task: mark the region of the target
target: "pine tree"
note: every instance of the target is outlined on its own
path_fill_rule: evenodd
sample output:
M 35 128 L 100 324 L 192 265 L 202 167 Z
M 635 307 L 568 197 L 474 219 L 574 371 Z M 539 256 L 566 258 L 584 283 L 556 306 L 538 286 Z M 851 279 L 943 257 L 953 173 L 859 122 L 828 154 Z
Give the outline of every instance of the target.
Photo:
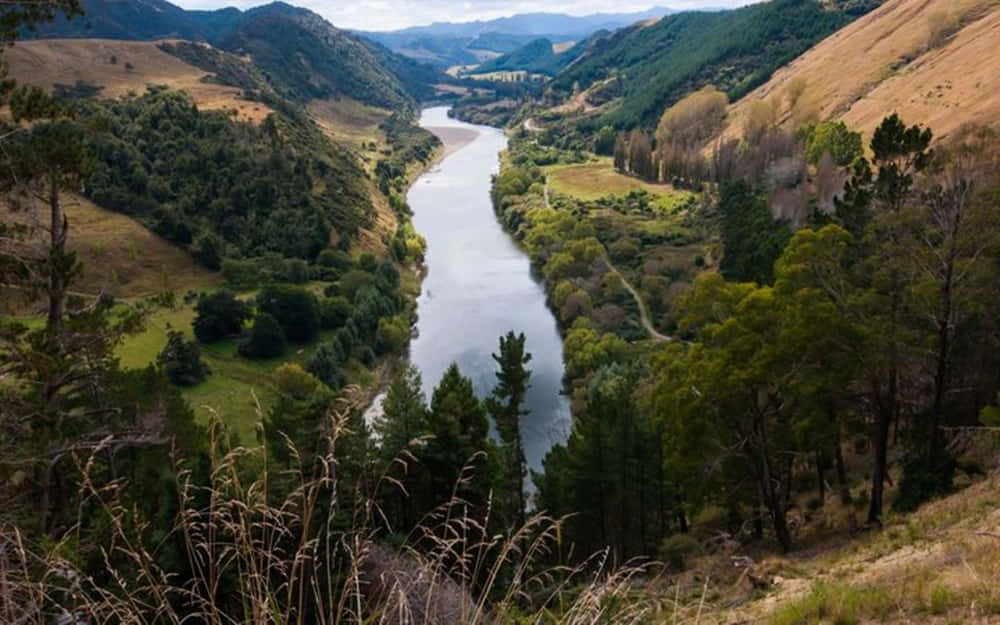
M 526 462 L 520 428 L 521 419 L 529 413 L 523 408 L 531 374 L 525 366 L 531 361 L 531 354 L 525 351 L 525 337 L 523 333 L 516 335 L 511 331 L 505 336 L 500 338 L 500 353 L 491 355 L 499 367 L 496 373 L 498 383 L 487 402 L 487 407 L 495 422 L 502 446 L 501 453 L 505 487 L 509 500 L 508 505 L 513 511 L 514 527 L 523 527 L 525 519 L 524 515 L 526 504 L 524 492 L 524 484 L 526 473 Z
M 451 364 L 433 393 L 429 418 L 429 430 L 432 437 L 419 455 L 430 475 L 430 495 L 443 504 L 453 492 L 460 498 L 474 506 L 482 506 L 487 501 L 494 477 L 490 472 L 494 456 L 493 446 L 489 440 L 489 428 L 486 412 L 481 401 L 476 397 L 472 381 L 461 374 L 457 364 Z M 471 474 L 462 472 L 467 467 L 471 468 Z
M 436 504 L 428 493 L 426 468 L 417 459 L 420 449 L 427 445 L 426 437 L 430 434 L 429 418 L 419 370 L 412 364 L 393 378 L 382 406 L 382 415 L 375 421 L 375 431 L 379 440 L 379 457 L 382 471 L 399 481 L 400 486 L 390 499 L 395 513 L 390 520 L 395 531 L 408 532 L 419 518 Z

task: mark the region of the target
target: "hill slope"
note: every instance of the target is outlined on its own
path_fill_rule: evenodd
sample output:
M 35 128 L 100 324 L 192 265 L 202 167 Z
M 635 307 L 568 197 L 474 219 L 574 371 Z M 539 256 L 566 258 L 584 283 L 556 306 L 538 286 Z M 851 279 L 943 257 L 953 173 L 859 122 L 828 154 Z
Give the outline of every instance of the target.
M 61 19 L 30 34 L 31 38 L 98 38 L 135 40 L 184 39 L 209 42 L 219 48 L 252 56 L 254 62 L 287 98 L 303 103 L 313 98 L 346 96 L 379 106 L 415 108 L 416 102 L 433 94 L 432 86 L 443 78 L 437 71 L 394 53 L 380 45 L 336 28 L 312 11 L 276 2 L 249 10 L 187 11 L 164 0 L 83 0 L 84 16 L 70 21 Z
M 818 0 L 775 0 L 724 12 L 691 12 L 672 15 L 656 22 L 639 24 L 592 43 L 588 52 L 552 82 L 553 90 L 570 97 L 575 87 L 583 89 L 608 78 L 622 78 L 623 100 L 603 121 L 622 127 L 652 125 L 661 112 L 688 93 L 707 84 L 713 84 L 729 93 L 730 99 L 738 99 L 768 79 L 772 73 L 877 3 L 873 1 L 822 2 Z
M 36 85 L 46 89 L 67 88 L 98 89 L 94 96 L 112 98 L 124 96 L 131 92 L 142 93 L 148 84 L 163 85 L 186 92 L 202 110 L 236 109 L 238 119 L 259 122 L 273 110 L 265 104 L 243 98 L 242 93 L 245 86 L 224 85 L 212 73 L 188 63 L 166 52 L 158 42 L 93 39 L 47 39 L 19 42 L 5 53 L 5 59 L 9 63 L 11 76 L 20 82 Z
M 932 127 L 940 138 L 967 122 L 975 122 L 995 125 L 1000 123 L 1000 80 L 996 66 L 996 50 L 1000 49 L 1000 3 L 996 0 L 891 0 L 882 7 L 835 34 L 775 74 L 773 78 L 732 108 L 728 130 L 731 136 L 739 135 L 752 101 L 776 97 L 781 99 L 791 83 L 805 86 L 799 101 L 814 109 L 821 119 L 843 120 L 852 128 L 870 132 L 886 114 L 896 111 L 906 120 Z M 791 116 L 786 112 L 783 121 L 790 124 Z
M 552 76 L 556 74 L 567 66 L 583 52 L 585 46 L 583 42 L 575 44 L 570 48 L 558 53 L 550 40 L 543 38 L 531 42 L 525 46 L 505 55 L 484 63 L 476 69 L 476 73 L 485 73 L 501 71 L 524 71 Z

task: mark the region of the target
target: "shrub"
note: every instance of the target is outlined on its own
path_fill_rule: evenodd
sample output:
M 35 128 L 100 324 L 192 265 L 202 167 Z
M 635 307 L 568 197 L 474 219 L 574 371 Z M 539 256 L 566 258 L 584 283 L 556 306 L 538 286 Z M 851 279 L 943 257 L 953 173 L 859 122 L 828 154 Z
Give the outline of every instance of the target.
M 348 254 L 340 250 L 332 249 L 328 248 L 320 252 L 316 259 L 316 263 L 321 266 L 327 268 L 336 269 L 342 272 L 347 271 L 354 263 Z
M 168 334 L 167 344 L 157 358 L 158 364 L 162 367 L 167 378 L 174 384 L 181 386 L 190 386 L 201 383 L 209 373 L 209 369 L 201 359 L 199 346 L 195 342 L 185 340 L 182 333 L 172 329 Z
M 663 541 L 660 548 L 660 557 L 662 561 L 677 570 L 683 570 L 686 562 L 691 556 L 696 554 L 701 550 L 701 546 L 695 538 L 689 534 L 676 534 Z
M 338 296 L 327 297 L 319 301 L 319 306 L 320 328 L 327 330 L 334 330 L 342 327 L 350 317 L 353 311 L 353 308 L 346 298 Z
M 266 313 L 260 313 L 256 319 L 252 330 L 249 339 L 239 347 L 239 353 L 247 358 L 256 359 L 274 358 L 282 355 L 287 347 L 286 338 L 282 327 L 273 315 Z
M 393 317 L 385 317 L 379 320 L 376 335 L 376 347 L 380 353 L 398 353 L 402 352 L 406 345 L 410 335 L 409 323 L 407 319 L 404 315 L 397 315 Z
M 956 461 L 949 455 L 943 454 L 934 462 L 929 462 L 923 458 L 913 459 L 904 466 L 903 476 L 893 503 L 893 509 L 900 512 L 910 512 L 915 510 L 923 503 L 933 498 L 946 494 L 952 490 L 952 484 L 957 465 Z
M 299 400 L 308 399 L 320 389 L 321 381 L 305 370 L 298 363 L 287 363 L 276 368 L 272 376 L 272 380 L 276 390 L 280 395 Z
M 312 293 L 302 288 L 284 285 L 274 285 L 265 288 L 257 298 L 257 306 L 260 312 L 269 314 L 279 323 L 287 340 L 292 343 L 306 343 L 316 338 L 320 327 L 320 322 L 317 299 Z
M 201 343 L 211 343 L 227 337 L 237 335 L 241 333 L 245 324 L 251 317 L 251 312 L 247 304 L 236 298 L 232 292 L 223 290 L 209 295 L 204 295 L 200 297 L 195 308 L 196 317 L 193 323 L 194 334 Z

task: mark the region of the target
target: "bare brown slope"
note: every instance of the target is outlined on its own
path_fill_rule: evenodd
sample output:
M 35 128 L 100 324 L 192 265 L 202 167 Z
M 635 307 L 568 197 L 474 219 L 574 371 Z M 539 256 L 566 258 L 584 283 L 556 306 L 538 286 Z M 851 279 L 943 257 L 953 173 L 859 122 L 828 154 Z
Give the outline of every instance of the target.
M 869 134 L 884 116 L 896 111 L 908 122 L 930 126 L 940 138 L 968 122 L 1000 126 L 1000 65 L 996 56 L 1000 46 L 1000 0 L 889 0 L 879 9 L 840 30 L 775 74 L 770 81 L 733 106 L 726 135 L 739 136 L 753 101 L 772 99 L 786 124 L 794 123 L 785 95 L 794 82 L 806 85 L 796 111 L 813 109 L 821 119 L 842 120 L 852 127 Z
M 158 42 L 146 42 L 88 39 L 52 39 L 19 42 L 3 54 L 9 63 L 11 76 L 20 82 L 51 89 L 55 84 L 74 85 L 78 81 L 102 87 L 98 97 L 112 98 L 145 91 L 147 85 L 163 85 L 186 92 L 200 108 L 208 110 L 236 109 L 240 120 L 261 121 L 271 110 L 265 104 L 240 99 L 240 89 L 202 81 L 208 73 L 158 49 Z

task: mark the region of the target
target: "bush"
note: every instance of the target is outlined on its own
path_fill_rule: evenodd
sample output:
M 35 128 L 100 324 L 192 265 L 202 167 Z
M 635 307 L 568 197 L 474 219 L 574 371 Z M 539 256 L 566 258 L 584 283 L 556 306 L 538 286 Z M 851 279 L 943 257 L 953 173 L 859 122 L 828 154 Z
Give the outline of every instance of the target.
M 248 340 L 239 347 L 239 353 L 247 358 L 256 359 L 266 359 L 281 356 L 285 351 L 287 344 L 283 329 L 275 317 L 267 313 L 260 313 L 256 320 Z
M 194 334 L 201 343 L 211 343 L 227 337 L 238 335 L 242 332 L 245 324 L 251 317 L 251 312 L 247 304 L 236 298 L 233 293 L 223 290 L 210 295 L 204 295 L 200 297 L 195 308 L 196 317 L 193 323 Z
M 334 330 L 342 327 L 350 317 L 353 311 L 353 308 L 346 298 L 338 296 L 327 297 L 319 301 L 319 306 L 320 328 L 327 330 Z
M 663 541 L 660 548 L 660 556 L 661 560 L 675 570 L 684 570 L 687 559 L 696 554 L 701 550 L 701 546 L 695 538 L 689 534 L 676 534 Z
M 302 344 L 314 340 L 319 332 L 320 322 L 317 298 L 310 292 L 302 288 L 284 285 L 273 285 L 265 288 L 257 298 L 257 306 L 260 312 L 271 315 L 281 327 L 288 342 Z
M 410 335 L 410 329 L 408 319 L 403 315 L 399 315 L 389 318 L 383 318 L 379 320 L 376 335 L 376 347 L 380 353 L 401 353 L 405 347 Z
M 324 250 L 317 256 L 316 263 L 320 266 L 337 270 L 343 272 L 351 268 L 354 263 L 348 254 L 340 250 L 332 249 L 329 248 Z
M 200 349 L 197 343 L 185 340 L 182 333 L 172 329 L 168 334 L 167 344 L 162 352 L 157 357 L 158 364 L 162 367 L 167 378 L 174 384 L 181 386 L 191 386 L 199 383 L 204 380 L 209 373 L 209 369 L 201 359 L 200 354 Z
M 922 504 L 933 498 L 947 494 L 952 490 L 954 476 L 957 466 L 956 460 L 943 452 L 935 462 L 929 462 L 923 458 L 913 459 L 904 466 L 903 475 L 893 503 L 893 510 L 901 512 L 911 512 L 915 510 Z

